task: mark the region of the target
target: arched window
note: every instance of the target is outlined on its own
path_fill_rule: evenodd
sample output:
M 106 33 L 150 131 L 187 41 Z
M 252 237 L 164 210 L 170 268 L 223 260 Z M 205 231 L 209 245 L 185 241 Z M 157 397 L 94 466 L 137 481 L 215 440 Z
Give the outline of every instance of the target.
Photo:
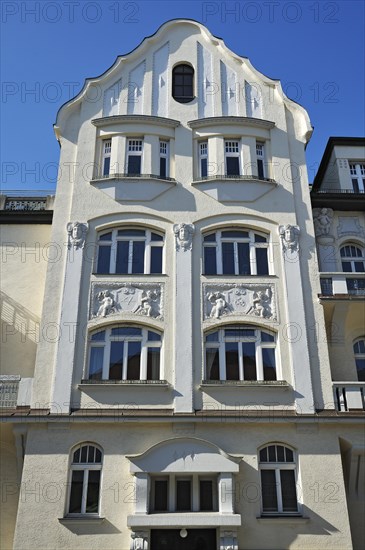
M 349 244 L 342 247 L 340 251 L 342 267 L 342 272 L 365 272 L 365 259 L 364 250 L 358 246 L 353 244 Z
M 96 272 L 100 274 L 114 273 L 117 274 L 162 274 L 164 238 L 162 234 L 147 229 L 135 228 L 123 228 L 121 229 L 114 229 L 100 234 L 98 242 L 98 251 Z
M 186 64 L 180 64 L 175 66 L 172 73 L 172 95 L 174 99 L 178 102 L 182 103 L 186 103 L 191 102 L 194 98 L 194 69 L 190 65 Z
M 205 352 L 206 356 L 205 373 L 206 380 L 244 380 L 248 381 L 263 380 L 276 380 L 276 339 L 274 334 L 256 327 L 240 325 L 236 326 L 230 326 L 205 334 Z
M 102 451 L 97 445 L 88 443 L 81 443 L 73 451 L 71 467 L 71 479 L 69 501 L 68 514 L 88 514 L 99 515 L 99 510 L 100 481 L 102 464 Z
M 217 232 L 206 234 L 203 241 L 204 255 L 204 275 L 266 275 L 269 273 L 268 264 L 268 239 L 266 235 L 249 230 L 244 230 L 234 228 L 215 231 Z
M 259 464 L 261 480 L 262 502 L 262 510 L 263 514 L 289 514 L 298 513 L 298 506 L 296 488 L 296 471 L 295 456 L 293 450 L 286 446 L 281 444 L 272 444 L 261 449 L 259 453 Z
M 356 341 L 353 346 L 355 361 L 357 372 L 358 380 L 365 383 L 365 337 L 363 337 Z
M 88 376 L 89 380 L 160 380 L 160 357 L 162 337 L 159 333 L 146 328 L 128 325 L 118 325 L 93 333 L 90 338 L 90 344 Z

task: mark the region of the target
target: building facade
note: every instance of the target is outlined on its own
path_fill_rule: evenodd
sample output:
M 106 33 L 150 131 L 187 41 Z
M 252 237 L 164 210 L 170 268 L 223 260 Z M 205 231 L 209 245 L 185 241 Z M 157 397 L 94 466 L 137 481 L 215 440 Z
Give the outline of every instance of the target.
M 364 475 L 363 392 L 364 329 L 361 325 L 361 267 L 365 223 L 362 212 L 337 213 L 322 188 L 347 188 L 342 176 L 327 184 L 326 159 L 312 190 L 314 226 L 304 152 L 312 131 L 307 111 L 284 95 L 279 81 L 267 78 L 196 21 L 176 20 L 167 22 L 129 54 L 121 57 L 101 77 L 86 81 L 83 91 L 59 110 L 54 130 L 61 146 L 60 175 L 54 205 L 52 229 L 35 218 L 26 242 L 15 215 L 4 213 L 5 235 L 3 246 L 8 274 L 4 292 L 15 316 L 3 317 L 6 339 L 3 384 L 20 388 L 13 403 L 4 389 L 3 419 L 5 448 L 3 469 L 5 544 L 14 549 L 65 548 L 229 550 L 299 548 L 361 548 L 364 534 L 359 518 L 365 499 L 360 485 Z M 32 337 L 31 327 L 14 321 L 19 305 L 38 318 L 39 334 Z M 364 156 L 359 143 L 347 158 L 361 177 Z M 338 324 L 342 340 L 327 342 L 330 322 Z M 328 245 L 340 255 L 339 263 L 326 263 Z M 24 253 L 34 249 L 33 241 L 39 243 L 40 257 Z M 349 290 L 338 297 L 338 281 Z M 29 292 L 29 278 L 38 292 Z M 21 271 L 25 283 L 17 282 Z

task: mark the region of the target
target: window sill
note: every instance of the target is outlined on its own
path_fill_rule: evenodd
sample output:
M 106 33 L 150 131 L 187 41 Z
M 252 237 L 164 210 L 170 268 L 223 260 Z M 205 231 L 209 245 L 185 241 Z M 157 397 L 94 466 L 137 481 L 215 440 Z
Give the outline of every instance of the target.
M 253 387 L 262 388 L 280 388 L 286 390 L 290 389 L 290 385 L 286 380 L 270 381 L 239 381 L 229 380 L 217 381 L 203 380 L 201 384 L 200 383 L 200 388 L 214 388 L 216 389 L 240 387 L 253 388 Z
M 165 390 L 169 389 L 172 386 L 165 380 L 100 380 L 91 380 L 83 379 L 78 386 L 79 390 L 88 389 L 93 387 L 98 388 L 103 387 L 107 388 L 114 387 L 122 388 L 120 387 L 133 388 L 157 388 Z
M 128 516 L 127 520 L 127 524 L 129 528 L 143 527 L 147 528 L 162 527 L 179 527 L 180 529 L 184 527 L 188 528 L 197 527 L 236 527 L 241 526 L 242 519 L 240 514 L 224 514 L 217 512 L 208 513 L 202 512 L 197 512 L 179 513 L 173 512 L 171 513 L 147 514 L 137 514 Z
M 310 520 L 310 518 L 299 515 L 291 515 L 293 516 L 287 515 L 263 515 L 256 518 L 259 523 L 276 524 L 297 524 L 308 523 Z
M 96 516 L 92 516 L 80 515 L 79 516 L 75 515 L 76 516 L 67 516 L 60 518 L 58 518 L 58 521 L 62 524 L 70 524 L 72 523 L 77 524 L 75 523 L 82 524 L 100 524 L 104 522 L 105 521 L 105 517 Z

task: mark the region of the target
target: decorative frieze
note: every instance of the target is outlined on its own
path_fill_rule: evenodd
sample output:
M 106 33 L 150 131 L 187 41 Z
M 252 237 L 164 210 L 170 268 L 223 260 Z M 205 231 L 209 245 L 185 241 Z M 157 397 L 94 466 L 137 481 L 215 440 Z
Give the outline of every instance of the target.
M 156 283 L 92 283 L 90 311 L 89 318 L 102 318 L 111 316 L 114 314 L 121 314 L 126 313 L 149 317 L 161 320 L 163 319 L 163 285 Z
M 222 284 L 210 284 L 203 284 L 204 319 L 219 319 L 224 316 L 253 316 L 276 321 L 277 319 L 275 289 L 275 284 L 269 283 L 255 284 L 257 283 L 235 284 L 226 283 Z

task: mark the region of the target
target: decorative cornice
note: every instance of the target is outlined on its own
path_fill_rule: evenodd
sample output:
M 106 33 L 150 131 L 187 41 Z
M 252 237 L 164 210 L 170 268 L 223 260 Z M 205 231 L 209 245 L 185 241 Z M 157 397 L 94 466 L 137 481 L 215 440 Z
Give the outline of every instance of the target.
M 196 129 L 203 128 L 220 125 L 228 125 L 243 126 L 260 127 L 266 129 L 271 129 L 275 127 L 275 123 L 271 121 L 249 117 L 227 116 L 223 116 L 219 117 L 211 117 L 193 120 L 188 122 L 189 128 Z
M 168 118 L 156 116 L 146 115 L 140 115 L 142 114 L 135 115 L 130 114 L 126 115 L 115 115 L 108 117 L 104 117 L 91 120 L 92 124 L 97 127 L 102 127 L 107 125 L 122 124 L 142 124 L 164 126 L 170 128 L 175 128 L 180 125 L 180 121 Z

